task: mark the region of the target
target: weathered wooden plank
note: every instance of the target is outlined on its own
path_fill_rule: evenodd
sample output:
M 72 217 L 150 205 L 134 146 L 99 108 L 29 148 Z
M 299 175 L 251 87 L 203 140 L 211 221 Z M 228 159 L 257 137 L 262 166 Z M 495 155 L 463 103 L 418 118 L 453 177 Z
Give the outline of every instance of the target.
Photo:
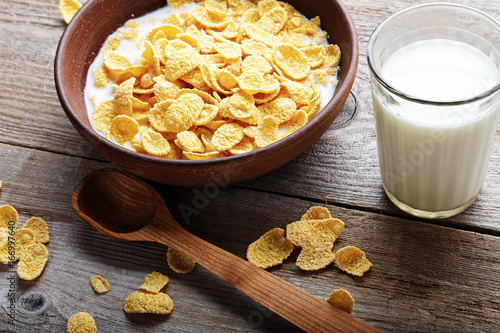
M 59 104 L 53 81 L 53 60 L 58 40 L 65 26 L 57 9 L 57 1 L 20 1 L 12 1 L 0 11 L 0 45 L 5 45 L 0 50 L 3 71 L 0 80 L 0 142 L 102 160 L 80 137 L 71 126 Z M 356 100 L 356 115 L 343 127 L 334 126 L 309 150 L 291 163 L 272 175 L 244 184 L 247 187 L 330 202 L 347 206 L 359 206 L 365 209 L 399 215 L 400 213 L 386 198 L 381 187 L 376 150 L 373 115 L 369 85 L 369 75 L 365 57 L 366 53 L 366 43 L 372 31 L 384 18 L 398 10 L 414 5 L 416 1 L 378 2 L 355 0 L 346 3 L 356 23 L 360 39 L 360 61 L 358 73 L 353 89 Z M 453 219 L 441 223 L 499 234 L 500 226 L 495 220 L 500 195 L 498 173 L 500 161 L 500 138 L 497 138 L 484 188 L 477 202 L 465 213 Z M 458 3 L 474 6 L 500 18 L 500 5 L 486 0 L 463 0 Z
M 102 160 L 79 136 L 66 118 L 59 104 L 53 81 L 53 59 L 59 38 L 65 26 L 59 15 L 57 7 L 58 1 L 30 1 L 11 1 L 0 10 L 0 46 L 0 58 L 2 62 L 2 74 L 0 81 L 0 142 L 70 155 Z M 401 213 L 386 199 L 381 186 L 376 151 L 373 116 L 369 84 L 369 75 L 365 57 L 368 38 L 373 30 L 384 18 L 398 10 L 414 5 L 416 1 L 378 2 L 356 0 L 346 2 L 358 29 L 360 44 L 360 63 L 353 91 L 356 101 L 356 115 L 344 126 L 339 128 L 335 125 L 310 149 L 298 158 L 274 174 L 244 184 L 245 187 L 296 196 L 348 206 L 358 206 L 370 211 L 381 211 L 395 216 Z M 500 226 L 495 220 L 500 200 L 498 171 L 500 166 L 500 138 L 497 138 L 484 188 L 477 202 L 466 212 L 453 219 L 439 223 L 498 234 Z M 484 10 L 496 17 L 500 17 L 500 5 L 486 0 L 463 0 L 458 2 Z M 338 120 L 344 122 L 348 118 Z
M 41 294 L 46 298 L 45 306 L 36 316 L 23 309 L 18 299 L 15 332 L 63 331 L 69 315 L 79 311 L 89 311 L 94 317 L 101 332 L 143 332 L 200 332 L 293 332 L 297 329 L 265 309 L 200 267 L 186 275 L 174 274 L 165 263 L 165 247 L 153 244 L 125 244 L 110 239 L 90 229 L 72 210 L 69 197 L 75 184 L 88 172 L 109 164 L 1 144 L 0 176 L 5 185 L 0 191 L 0 204 L 11 204 L 19 210 L 22 222 L 34 215 L 47 219 L 51 233 L 49 262 L 42 276 L 31 282 L 17 280 L 15 289 L 18 296 L 35 299 Z M 297 252 L 282 265 L 270 271 L 323 299 L 332 291 L 341 287 L 350 291 L 356 301 L 354 314 L 384 331 L 494 332 L 500 330 L 500 238 L 367 212 L 328 205 L 333 215 L 343 220 L 347 225 L 335 245 L 335 251 L 346 245 L 355 245 L 364 250 L 374 266 L 362 279 L 340 272 L 334 265 L 313 273 L 302 272 L 294 264 Z M 155 184 L 165 197 L 174 216 L 189 230 L 201 237 L 243 258 L 248 245 L 272 227 L 282 227 L 300 217 L 314 202 L 251 190 L 234 188 L 178 188 Z M 160 271 L 172 278 L 166 290 L 175 302 L 175 311 L 168 317 L 127 315 L 121 309 L 123 299 L 141 284 L 145 275 L 154 270 Z M 88 277 L 99 273 L 110 281 L 112 288 L 108 294 L 98 296 L 89 288 Z M 0 268 L 0 303 L 4 305 L 10 272 L 6 265 Z M 11 329 L 5 312 L 0 310 L 0 329 Z M 192 214 L 181 213 L 190 206 Z

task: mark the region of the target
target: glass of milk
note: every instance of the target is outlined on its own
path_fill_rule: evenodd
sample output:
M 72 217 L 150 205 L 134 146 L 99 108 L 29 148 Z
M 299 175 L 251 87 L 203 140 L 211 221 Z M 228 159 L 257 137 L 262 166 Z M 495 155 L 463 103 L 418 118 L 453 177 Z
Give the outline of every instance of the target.
M 436 3 L 416 6 L 397 13 L 382 22 L 374 31 L 367 45 L 367 58 L 371 73 L 373 103 L 376 122 L 377 148 L 383 186 L 390 200 L 406 213 L 425 218 L 446 218 L 460 213 L 473 203 L 481 189 L 486 172 L 500 112 L 500 24 L 490 16 L 473 8 L 455 4 Z

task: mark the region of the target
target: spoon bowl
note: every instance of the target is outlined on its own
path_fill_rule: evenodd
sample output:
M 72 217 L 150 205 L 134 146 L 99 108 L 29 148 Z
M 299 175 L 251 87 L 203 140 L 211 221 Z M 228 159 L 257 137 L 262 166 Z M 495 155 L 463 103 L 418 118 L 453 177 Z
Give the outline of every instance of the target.
M 172 247 L 185 254 L 207 269 L 266 307 L 308 332 L 381 332 L 359 319 L 339 309 L 241 258 L 219 248 L 186 231 L 172 216 L 161 196 L 154 188 L 142 180 L 123 171 L 112 169 L 102 169 L 92 172 L 80 181 L 73 192 L 72 201 L 75 212 L 92 227 L 104 234 L 121 241 L 147 241 L 160 243 Z

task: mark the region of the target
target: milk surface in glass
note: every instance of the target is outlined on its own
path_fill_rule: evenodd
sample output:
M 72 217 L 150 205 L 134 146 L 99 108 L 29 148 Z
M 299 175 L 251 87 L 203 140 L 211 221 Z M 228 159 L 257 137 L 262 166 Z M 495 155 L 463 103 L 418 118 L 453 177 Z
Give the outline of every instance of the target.
M 465 43 L 446 39 L 429 39 L 408 44 L 389 56 L 381 68 L 381 76 L 391 86 L 406 95 L 424 101 L 420 103 L 396 96 L 388 96 L 374 86 L 373 93 L 374 110 L 376 118 L 378 151 L 383 185 L 390 198 L 413 209 L 431 212 L 449 211 L 472 203 L 480 190 L 485 176 L 499 114 L 498 97 L 488 98 L 478 102 L 449 104 L 444 102 L 459 101 L 475 97 L 494 87 L 500 80 L 499 70 L 488 56 L 478 49 Z

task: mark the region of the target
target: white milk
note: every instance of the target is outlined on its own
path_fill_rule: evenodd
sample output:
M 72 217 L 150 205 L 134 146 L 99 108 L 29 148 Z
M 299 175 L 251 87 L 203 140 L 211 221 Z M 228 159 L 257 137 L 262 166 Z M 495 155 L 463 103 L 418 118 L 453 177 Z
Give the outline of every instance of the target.
M 149 31 L 164 24 L 163 20 L 173 15 L 177 15 L 190 12 L 193 7 L 200 4 L 195 2 L 187 3 L 177 9 L 168 4 L 164 7 L 158 9 L 140 17 L 136 18 L 130 20 L 107 38 L 116 37 L 120 40 L 120 46 L 114 51 L 125 57 L 131 65 L 136 63 L 140 58 L 145 48 L 143 40 Z M 110 82 L 105 88 L 97 88 L 95 85 L 95 79 L 93 73 L 94 69 L 104 66 L 103 57 L 106 43 L 104 43 L 88 70 L 86 80 L 86 86 L 84 91 L 84 95 L 88 116 L 90 120 L 97 105 L 107 100 L 113 99 L 113 91 L 112 86 L 115 82 Z M 321 93 L 321 109 L 332 99 L 335 92 L 338 80 L 338 65 L 334 76 L 326 74 L 326 83 L 322 84 L 318 83 Z M 126 24 L 133 21 L 140 22 L 138 38 L 132 41 L 124 38 L 120 33 L 126 28 Z M 326 46 L 329 44 L 325 33 L 325 38 L 310 40 L 311 45 L 321 45 Z M 92 127 L 104 137 L 106 133 L 96 129 L 91 121 Z M 310 78 L 313 82 L 316 81 L 312 72 Z M 139 133 L 135 138 L 137 141 L 141 141 Z M 131 145 L 128 142 L 125 146 L 131 149 Z M 304 20 L 309 21 L 304 15 Z M 284 133 L 284 128 L 280 130 Z
M 484 100 L 480 102 L 458 105 L 420 104 L 400 98 L 386 96 L 375 89 L 373 97 L 377 128 L 377 139 L 380 167 L 384 186 L 389 196 L 415 209 L 431 212 L 448 211 L 472 203 L 480 190 L 486 171 L 499 115 L 498 98 Z M 381 70 L 381 75 L 390 85 L 406 95 L 425 100 L 439 102 L 457 101 L 472 98 L 493 88 L 500 80 L 499 70 L 489 58 L 479 50 L 465 43 L 441 39 L 415 42 L 404 47 L 388 57 Z

